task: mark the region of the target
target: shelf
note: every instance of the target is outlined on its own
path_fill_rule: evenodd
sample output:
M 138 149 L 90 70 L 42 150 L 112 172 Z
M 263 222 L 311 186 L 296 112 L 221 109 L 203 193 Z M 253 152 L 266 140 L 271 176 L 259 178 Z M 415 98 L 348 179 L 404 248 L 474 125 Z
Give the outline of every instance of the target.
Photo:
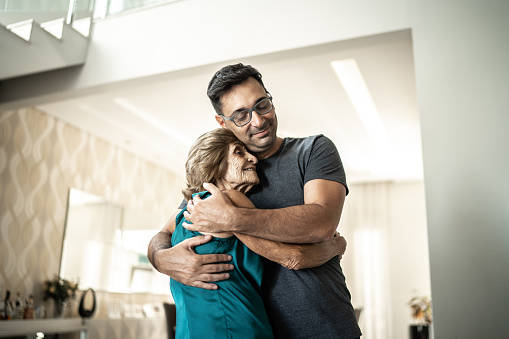
M 0 327 L 0 338 L 12 336 L 34 335 L 38 332 L 41 332 L 45 334 L 55 334 L 62 333 L 79 332 L 83 335 L 79 337 L 85 337 L 88 329 L 88 325 L 87 321 L 80 318 L 65 318 L 61 319 L 52 319 L 30 320 L 20 320 L 2 321 Z

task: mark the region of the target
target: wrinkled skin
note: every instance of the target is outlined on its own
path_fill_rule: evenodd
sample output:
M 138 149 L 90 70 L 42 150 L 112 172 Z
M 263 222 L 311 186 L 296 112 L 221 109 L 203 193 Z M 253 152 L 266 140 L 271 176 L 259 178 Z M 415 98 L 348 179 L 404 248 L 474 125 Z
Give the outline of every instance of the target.
M 235 189 L 245 194 L 250 189 L 255 185 L 259 183 L 259 179 L 256 172 L 256 165 L 258 161 L 257 158 L 248 152 L 243 144 L 239 142 L 235 142 L 228 145 L 227 171 L 222 179 L 217 180 L 216 184 L 218 188 L 224 191 L 230 189 Z

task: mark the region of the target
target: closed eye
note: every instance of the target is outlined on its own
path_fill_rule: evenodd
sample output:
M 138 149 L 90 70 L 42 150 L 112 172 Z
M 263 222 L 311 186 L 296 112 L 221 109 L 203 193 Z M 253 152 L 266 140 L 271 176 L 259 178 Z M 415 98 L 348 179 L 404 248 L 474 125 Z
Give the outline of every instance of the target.
M 243 155 L 244 151 L 243 152 L 243 147 L 239 145 L 235 145 L 234 151 L 233 153 L 237 155 Z

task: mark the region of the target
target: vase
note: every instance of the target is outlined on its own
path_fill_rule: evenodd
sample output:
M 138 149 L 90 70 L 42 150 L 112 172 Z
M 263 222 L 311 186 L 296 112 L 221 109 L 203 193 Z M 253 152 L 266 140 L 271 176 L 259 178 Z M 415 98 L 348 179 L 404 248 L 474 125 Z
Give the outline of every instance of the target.
M 425 325 L 411 325 L 410 328 L 410 339 L 429 339 L 429 326 Z
M 59 300 L 55 300 L 54 314 L 54 318 L 63 318 L 65 317 L 65 313 L 67 306 L 67 302 Z

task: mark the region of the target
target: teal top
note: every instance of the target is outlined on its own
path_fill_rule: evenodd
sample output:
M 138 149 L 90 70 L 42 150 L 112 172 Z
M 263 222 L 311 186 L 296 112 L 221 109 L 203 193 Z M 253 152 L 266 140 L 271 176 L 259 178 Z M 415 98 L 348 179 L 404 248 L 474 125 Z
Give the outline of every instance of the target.
M 209 290 L 188 286 L 171 279 L 170 287 L 176 306 L 176 338 L 215 338 L 219 339 L 232 338 L 273 338 L 271 327 L 264 306 L 261 294 L 261 284 L 263 272 L 263 263 L 261 258 L 249 249 L 235 237 L 225 238 L 214 238 L 207 243 L 194 248 L 197 254 L 228 254 L 232 256 L 231 264 L 235 267 L 227 280 L 216 282 L 218 290 Z M 171 240 L 172 247 L 186 239 L 201 235 L 201 233 L 187 230 L 181 225 L 185 220 L 183 215 L 185 208 L 176 216 L 176 227 Z M 203 199 L 210 196 L 210 192 L 199 192 L 199 196 Z

